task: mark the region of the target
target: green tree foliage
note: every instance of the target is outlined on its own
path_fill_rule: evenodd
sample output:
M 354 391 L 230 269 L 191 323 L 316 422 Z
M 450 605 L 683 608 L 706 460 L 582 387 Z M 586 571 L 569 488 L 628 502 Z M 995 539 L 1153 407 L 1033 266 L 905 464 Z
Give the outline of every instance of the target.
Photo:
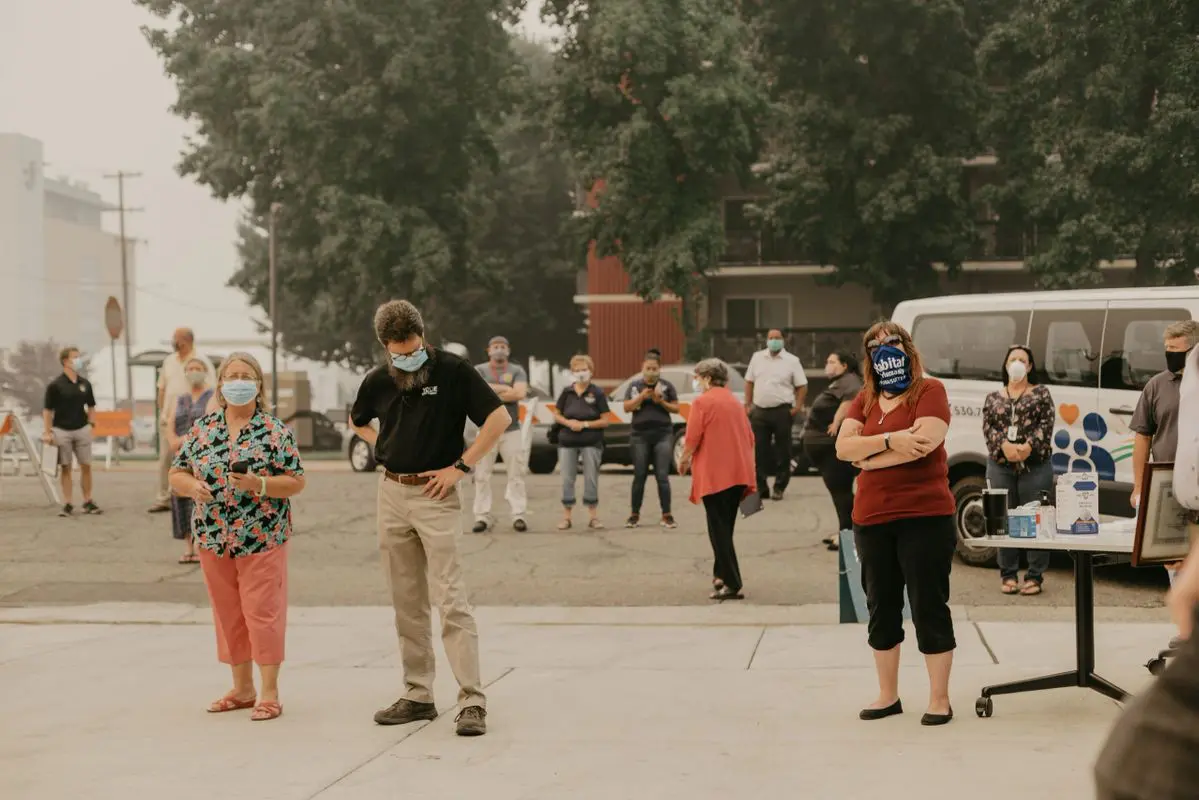
M 5 407 L 5 401 L 14 401 L 26 415 L 41 413 L 46 385 L 64 370 L 59 358 L 62 345 L 53 341 L 21 341 L 12 348 L 0 351 L 0 408 Z M 86 375 L 86 361 L 81 370 Z
M 699 277 L 716 265 L 724 248 L 720 184 L 728 176 L 746 177 L 759 148 L 758 124 L 765 108 L 764 84 L 752 61 L 752 38 L 734 0 L 547 0 L 544 13 L 564 30 L 557 61 L 558 126 L 569 145 L 585 189 L 603 182 L 597 207 L 584 217 L 577 240 L 581 244 L 595 242 L 599 256 L 618 255 L 631 278 L 631 290 L 650 300 L 666 290 L 689 300 Z M 694 319 L 686 318 L 684 324 L 689 333 Z
M 172 23 L 146 34 L 180 90 L 174 112 L 197 125 L 179 167 L 220 198 L 247 198 L 249 210 L 241 232 L 242 268 L 231 281 L 264 309 L 268 299 L 266 220 L 272 203 L 282 204 L 277 219 L 279 325 L 285 347 L 305 357 L 363 365 L 376 361 L 378 351 L 369 322 L 377 303 L 396 297 L 409 297 L 423 309 L 435 340 L 466 337 L 497 307 L 509 306 L 510 318 L 536 317 L 547 290 L 530 293 L 533 277 L 513 274 L 530 266 L 532 255 L 519 264 L 495 248 L 495 228 L 537 223 L 539 236 L 557 225 L 550 216 L 569 207 L 565 189 L 559 198 L 543 183 L 544 203 L 496 212 L 497 193 L 508 194 L 504 170 L 536 170 L 528 162 L 546 157 L 527 141 L 545 127 L 534 114 L 515 122 L 509 113 L 529 96 L 529 70 L 520 68 L 504 25 L 514 21 L 520 0 L 185 0 L 135 0 Z M 562 263 L 539 263 L 544 279 L 560 289 L 564 281 Z M 519 152 L 497 153 L 496 137 L 521 148 Z M 561 166 L 545 170 L 560 180 Z
M 1199 8 L 1194 4 L 1146 0 L 1015 0 L 1013 12 L 989 34 L 980 55 L 994 89 L 985 132 L 997 152 L 1008 183 L 994 195 L 1008 211 L 1057 230 L 1028 265 L 1047 288 L 1099 283 L 1099 263 L 1121 257 L 1135 257 L 1137 284 L 1190 283 L 1199 261 L 1199 47 Z
M 799 245 L 811 260 L 837 267 L 832 280 L 867 285 L 885 308 L 909 296 L 937 290 L 936 263 L 944 263 L 952 274 L 968 256 L 974 240 L 973 214 L 963 188 L 963 160 L 977 154 L 976 120 L 979 83 L 973 55 L 977 32 L 956 0 L 765 0 L 753 6 L 764 66 L 771 76 L 775 114 L 765 158 L 770 167 L 765 176 L 773 194 L 762 208 L 768 226 Z

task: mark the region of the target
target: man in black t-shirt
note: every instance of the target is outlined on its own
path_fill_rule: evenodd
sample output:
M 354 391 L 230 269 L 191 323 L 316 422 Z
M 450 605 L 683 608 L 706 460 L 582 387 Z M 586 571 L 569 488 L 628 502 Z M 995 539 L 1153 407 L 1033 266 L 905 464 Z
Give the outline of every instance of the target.
M 378 497 L 378 539 L 392 597 L 406 688 L 403 698 L 375 714 L 377 724 L 392 725 L 437 718 L 433 694 L 435 658 L 432 642 L 431 601 L 439 606 L 444 648 L 460 688 L 457 733 L 466 737 L 484 734 L 486 713 L 480 673 L 477 629 L 461 574 L 458 540 L 461 530 L 461 503 L 457 484 L 498 441 L 511 422 L 510 414 L 494 391 L 468 361 L 443 350 L 435 351 L 426 344 L 423 320 L 418 310 L 408 301 L 391 301 L 378 308 L 374 322 L 376 336 L 387 352 L 388 363 L 369 372 L 360 387 L 349 417 L 356 433 L 375 448 L 375 459 L 385 470 Z M 473 443 L 463 453 L 463 432 L 467 417 L 481 428 Z M 378 432 L 370 424 L 378 419 Z
M 100 514 L 101 510 L 94 501 L 92 494 L 92 428 L 95 416 L 96 402 L 91 383 L 79 375 L 80 357 L 78 349 L 69 346 L 60 352 L 61 374 L 48 385 L 44 394 L 43 415 L 44 432 L 42 438 L 44 444 L 57 444 L 61 486 L 64 504 L 59 513 L 60 517 L 70 517 L 74 511 L 72 503 L 72 462 L 77 460 L 80 470 L 83 503 L 81 509 L 88 514 Z

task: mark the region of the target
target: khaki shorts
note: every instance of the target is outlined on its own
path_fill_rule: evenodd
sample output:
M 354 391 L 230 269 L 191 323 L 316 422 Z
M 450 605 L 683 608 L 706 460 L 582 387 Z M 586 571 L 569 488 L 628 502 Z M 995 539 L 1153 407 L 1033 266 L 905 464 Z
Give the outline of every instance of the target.
M 54 440 L 59 452 L 59 465 L 68 468 L 72 465 L 72 458 L 82 466 L 86 466 L 92 464 L 92 446 L 93 440 L 92 427 L 88 425 L 80 429 L 69 431 L 57 428 L 53 429 Z

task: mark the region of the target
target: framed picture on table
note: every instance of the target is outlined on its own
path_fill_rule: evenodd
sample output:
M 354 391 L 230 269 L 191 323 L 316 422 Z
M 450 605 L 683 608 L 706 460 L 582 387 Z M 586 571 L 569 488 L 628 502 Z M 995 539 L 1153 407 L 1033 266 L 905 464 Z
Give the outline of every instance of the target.
M 1138 504 L 1135 539 L 1131 560 L 1133 566 L 1166 565 L 1184 560 L 1190 550 L 1191 542 L 1189 532 L 1192 513 L 1178 502 L 1173 490 L 1174 466 L 1172 462 L 1147 463 L 1142 479 L 1141 494 Z

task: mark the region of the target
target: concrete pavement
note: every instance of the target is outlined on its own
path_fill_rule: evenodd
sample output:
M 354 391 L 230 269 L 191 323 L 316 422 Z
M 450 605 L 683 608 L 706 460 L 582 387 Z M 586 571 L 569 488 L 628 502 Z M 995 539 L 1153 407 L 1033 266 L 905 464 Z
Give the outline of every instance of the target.
M 251 724 L 245 712 L 208 716 L 203 707 L 227 688 L 227 671 L 215 661 L 214 638 L 207 608 L 165 604 L 0 608 L 0 797 L 20 799 L 161 797 L 236 800 L 458 800 L 475 796 L 490 800 L 787 797 L 823 799 L 894 798 L 1000 800 L 1029 791 L 1058 800 L 1093 797 L 1089 767 L 1120 707 L 1092 692 L 1072 689 L 996 699 L 995 717 L 978 720 L 972 710 L 981 685 L 1072 667 L 1073 626 L 1056 622 L 971 622 L 957 610 L 959 645 L 952 684 L 956 719 L 943 729 L 920 727 L 927 682 L 915 643 L 904 653 L 902 687 L 908 714 L 878 722 L 860 723 L 855 712 L 875 694 L 871 661 L 862 626 L 833 624 L 830 606 L 767 607 L 733 604 L 664 608 L 480 608 L 478 614 L 490 708 L 490 734 L 474 741 L 453 736 L 454 684 L 443 659 L 439 660 L 438 701 L 446 713 L 433 723 L 394 728 L 375 727 L 370 715 L 399 696 L 401 679 L 388 607 L 293 608 L 281 692 L 286 714 L 274 722 Z M 1134 693 L 1152 679 L 1141 665 L 1172 632 L 1165 624 L 1105 623 L 1098 630 L 1099 672 Z

